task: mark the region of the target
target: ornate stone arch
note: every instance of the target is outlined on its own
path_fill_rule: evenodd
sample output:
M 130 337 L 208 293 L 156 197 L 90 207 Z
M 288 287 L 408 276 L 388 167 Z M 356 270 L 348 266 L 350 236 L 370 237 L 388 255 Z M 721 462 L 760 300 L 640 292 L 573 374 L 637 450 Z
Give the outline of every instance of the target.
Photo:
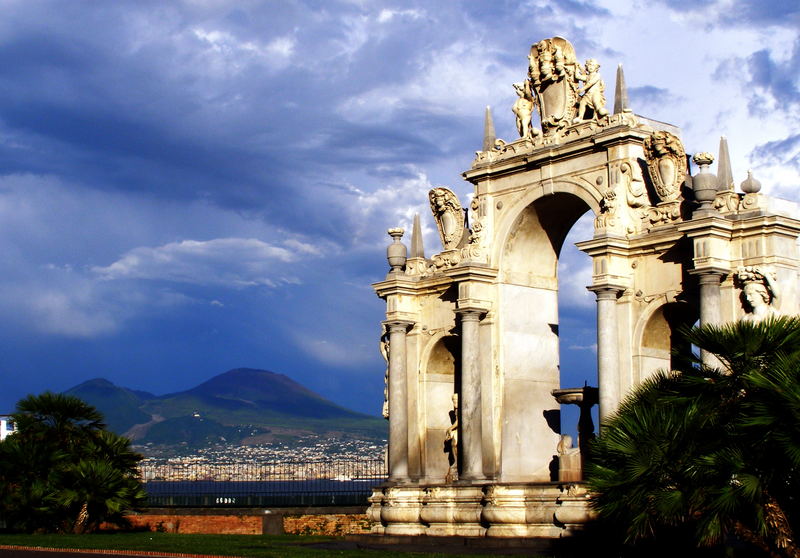
M 510 206 L 504 208 L 496 222 L 495 231 L 495 239 L 500 241 L 492 243 L 491 263 L 499 268 L 502 263 L 502 256 L 510 234 L 514 233 L 514 228 L 522 214 L 533 204 L 552 195 L 565 194 L 570 194 L 583 201 L 595 215 L 600 215 L 602 194 L 594 188 L 589 188 L 583 183 L 576 181 L 561 179 L 548 186 L 542 185 L 531 187 Z
M 632 355 L 634 362 L 630 388 L 638 384 L 658 369 L 667 369 L 671 367 L 671 353 L 674 347 L 675 340 L 674 336 L 678 327 L 694 323 L 699 316 L 697 310 L 687 303 L 676 299 L 676 292 L 668 292 L 652 299 L 644 309 L 635 325 L 632 338 L 634 342 L 632 349 Z
M 423 474 L 426 479 L 443 481 L 448 471 L 447 455 L 443 451 L 445 432 L 450 425 L 450 413 L 452 409 L 452 394 L 457 391 L 460 368 L 460 337 L 446 331 L 439 331 L 429 338 L 422 349 L 420 375 L 419 379 L 420 387 L 419 393 L 424 394 L 423 409 L 423 425 L 420 431 L 422 438 L 422 450 L 425 456 Z M 447 361 L 448 357 L 452 357 L 452 361 Z M 452 378 L 446 377 L 452 374 Z

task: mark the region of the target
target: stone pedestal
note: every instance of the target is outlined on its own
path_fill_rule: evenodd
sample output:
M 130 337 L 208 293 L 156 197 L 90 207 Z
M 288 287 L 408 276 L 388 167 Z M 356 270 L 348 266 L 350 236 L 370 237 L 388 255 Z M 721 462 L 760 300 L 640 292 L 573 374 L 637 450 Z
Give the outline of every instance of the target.
M 368 512 L 369 517 L 381 523 L 374 526 L 372 532 L 376 534 L 480 537 L 484 536 L 501 538 L 524 537 L 558 538 L 579 531 L 592 516 L 588 506 L 587 492 L 581 483 L 530 483 L 520 484 L 398 486 L 375 489 Z

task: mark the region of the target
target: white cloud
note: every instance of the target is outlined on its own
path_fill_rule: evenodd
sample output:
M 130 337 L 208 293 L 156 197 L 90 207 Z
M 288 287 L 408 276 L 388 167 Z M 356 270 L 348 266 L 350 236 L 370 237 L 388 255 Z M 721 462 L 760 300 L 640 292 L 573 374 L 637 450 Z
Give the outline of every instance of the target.
M 524 71 L 525 53 L 521 53 L 519 68 L 510 68 L 497 63 L 494 59 L 494 46 L 478 41 L 458 41 L 443 47 L 440 51 L 418 53 L 419 70 L 412 80 L 402 83 L 376 87 L 345 99 L 337 106 L 337 112 L 344 117 L 359 122 L 385 122 L 394 116 L 396 112 L 417 107 L 437 114 L 469 116 L 483 113 L 480 109 L 489 103 L 506 101 L 510 110 L 514 93 L 511 84 L 520 79 L 520 73 Z
M 237 288 L 253 286 L 276 287 L 279 283 L 294 282 L 294 278 L 284 274 L 282 265 L 296 260 L 296 256 L 290 249 L 269 244 L 260 240 L 243 238 L 222 238 L 205 241 L 186 240 L 155 247 L 140 247 L 130 250 L 114 263 L 104 267 L 94 266 L 91 270 L 106 280 L 123 279 L 150 279 L 202 285 L 218 285 Z M 295 247 L 299 244 L 295 241 L 291 245 Z
M 288 35 L 276 37 L 266 43 L 240 39 L 227 31 L 215 30 L 207 30 L 198 26 L 191 30 L 194 36 L 208 46 L 204 55 L 210 66 L 206 68 L 221 73 L 237 73 L 243 70 L 252 62 L 258 62 L 274 69 L 281 69 L 287 66 L 295 53 L 296 41 L 294 37 Z
M 596 353 L 597 351 L 597 344 L 584 345 L 572 344 L 567 347 L 570 350 L 588 351 Z
M 414 9 L 398 10 L 386 9 L 382 9 L 377 16 L 377 23 L 387 23 L 396 18 L 401 18 L 405 17 L 414 20 L 419 19 L 425 15 L 423 11 Z

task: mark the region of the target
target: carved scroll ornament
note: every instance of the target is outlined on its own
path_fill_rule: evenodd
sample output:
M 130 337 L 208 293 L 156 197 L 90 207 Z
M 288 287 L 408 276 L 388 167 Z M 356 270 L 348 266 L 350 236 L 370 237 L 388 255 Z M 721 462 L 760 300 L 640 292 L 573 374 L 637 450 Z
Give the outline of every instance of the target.
M 441 187 L 433 188 L 429 193 L 429 199 L 432 212 L 438 228 L 442 244 L 445 250 L 451 250 L 459 247 L 461 243 L 464 233 L 464 213 L 458 199 L 454 193 L 447 188 Z
M 662 203 L 675 201 L 681 194 L 680 190 L 686 176 L 686 158 L 685 151 L 681 142 L 675 135 L 665 131 L 656 131 L 644 141 L 644 151 L 650 177 L 656 190 L 657 195 Z

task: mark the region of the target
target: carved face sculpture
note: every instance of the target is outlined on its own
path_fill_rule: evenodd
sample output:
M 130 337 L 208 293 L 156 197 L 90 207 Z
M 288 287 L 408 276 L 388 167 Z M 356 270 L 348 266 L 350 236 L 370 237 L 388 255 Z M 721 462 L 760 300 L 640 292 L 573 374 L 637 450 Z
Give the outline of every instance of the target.
M 743 290 L 744 297 L 754 314 L 764 310 L 769 306 L 770 300 L 770 296 L 765 286 L 760 283 L 748 283 Z

